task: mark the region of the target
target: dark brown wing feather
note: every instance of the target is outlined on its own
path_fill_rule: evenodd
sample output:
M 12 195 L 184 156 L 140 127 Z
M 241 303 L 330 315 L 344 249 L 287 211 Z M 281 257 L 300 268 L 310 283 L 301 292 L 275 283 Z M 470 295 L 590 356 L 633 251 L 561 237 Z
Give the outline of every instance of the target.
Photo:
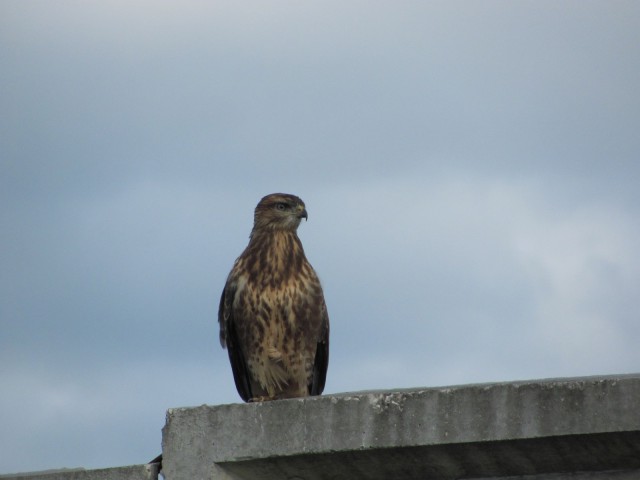
M 329 355 L 329 320 L 325 306 L 323 313 L 323 327 L 320 340 L 317 345 L 311 381 L 308 386 L 309 394 L 312 395 L 319 395 L 323 392 L 325 384 L 328 367 Z
M 245 357 L 240 347 L 235 326 L 232 307 L 235 289 L 227 291 L 229 287 L 225 286 L 221 296 L 218 314 L 218 318 L 220 326 L 220 339 L 223 347 L 227 348 L 236 388 L 243 401 L 247 402 L 253 397 L 250 384 L 250 375 L 246 365 Z

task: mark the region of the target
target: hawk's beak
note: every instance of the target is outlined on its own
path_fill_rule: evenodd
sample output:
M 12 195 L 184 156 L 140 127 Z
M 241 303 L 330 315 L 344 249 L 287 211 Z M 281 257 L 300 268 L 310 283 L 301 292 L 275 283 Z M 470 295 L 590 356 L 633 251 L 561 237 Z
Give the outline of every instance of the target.
M 298 216 L 298 218 L 304 218 L 306 220 L 308 219 L 308 215 L 306 209 L 303 209 Z

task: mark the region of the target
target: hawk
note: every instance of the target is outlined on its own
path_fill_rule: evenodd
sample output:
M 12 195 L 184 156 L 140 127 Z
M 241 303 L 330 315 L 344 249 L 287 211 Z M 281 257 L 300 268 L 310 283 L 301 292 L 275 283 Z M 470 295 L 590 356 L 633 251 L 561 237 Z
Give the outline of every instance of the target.
M 255 208 L 253 227 L 248 246 L 236 260 L 228 277 L 220 299 L 218 317 L 220 328 L 220 342 L 228 351 L 237 392 L 245 402 L 301 397 L 321 394 L 324 388 L 329 358 L 329 319 L 320 281 L 305 255 L 297 230 L 302 219 L 308 219 L 305 204 L 298 196 L 276 193 L 263 197 Z

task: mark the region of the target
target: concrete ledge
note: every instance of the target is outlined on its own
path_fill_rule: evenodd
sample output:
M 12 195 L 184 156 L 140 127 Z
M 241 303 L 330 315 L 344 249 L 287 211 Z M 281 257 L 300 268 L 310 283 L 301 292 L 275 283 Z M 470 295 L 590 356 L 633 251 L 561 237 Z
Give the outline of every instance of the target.
M 100 469 L 86 470 L 81 468 L 75 469 L 65 469 L 7 475 L 0 475 L 0 479 L 5 480 L 117 480 L 156 480 L 158 477 L 158 464 L 148 464 L 144 465 L 139 465 L 123 467 Z
M 489 478 L 530 475 L 534 478 L 547 478 L 572 472 L 588 478 L 616 478 L 603 476 L 607 471 L 622 478 L 640 473 L 640 374 L 630 375 L 472 385 L 452 387 L 365 392 L 252 404 L 238 404 L 170 409 L 163 433 L 163 469 L 167 479 L 340 479 Z

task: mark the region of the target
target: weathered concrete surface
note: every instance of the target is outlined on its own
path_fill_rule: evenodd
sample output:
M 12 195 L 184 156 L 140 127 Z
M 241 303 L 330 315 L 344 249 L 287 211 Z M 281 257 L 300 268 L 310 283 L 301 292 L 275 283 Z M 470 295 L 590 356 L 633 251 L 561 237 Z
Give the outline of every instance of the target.
M 544 480 L 640 480 L 640 473 L 637 469 L 633 471 L 611 471 L 589 472 L 566 473 L 560 474 L 550 474 L 544 475 Z M 500 480 L 539 480 L 543 477 L 539 475 L 526 475 L 524 476 L 516 476 L 500 477 Z M 485 477 L 476 479 L 474 480 L 495 480 L 496 476 L 489 479 Z
M 158 464 L 147 464 L 124 467 L 86 470 L 81 468 L 75 469 L 47 470 L 49 471 L 25 473 L 9 475 L 0 475 L 0 479 L 5 480 L 156 480 L 158 477 Z
M 392 391 L 364 392 L 251 404 L 238 404 L 170 409 L 163 433 L 164 474 L 168 480 L 187 479 L 392 479 L 469 478 L 529 475 L 538 477 L 573 472 L 604 478 L 600 472 L 616 471 L 615 475 L 640 475 L 640 374 L 603 377 L 592 377 Z

